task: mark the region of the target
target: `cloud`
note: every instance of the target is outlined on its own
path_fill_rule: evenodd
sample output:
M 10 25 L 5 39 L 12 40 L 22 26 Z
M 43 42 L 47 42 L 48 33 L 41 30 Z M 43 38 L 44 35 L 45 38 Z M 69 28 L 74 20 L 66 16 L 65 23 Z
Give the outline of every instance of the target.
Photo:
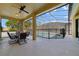
M 6 24 L 7 19 L 2 19 L 2 27 L 5 28 L 7 27 Z
M 64 16 L 64 18 L 68 18 L 68 16 Z
M 53 10 L 56 11 L 58 10 Z
M 64 6 L 63 9 L 66 10 L 69 8 L 66 6 Z

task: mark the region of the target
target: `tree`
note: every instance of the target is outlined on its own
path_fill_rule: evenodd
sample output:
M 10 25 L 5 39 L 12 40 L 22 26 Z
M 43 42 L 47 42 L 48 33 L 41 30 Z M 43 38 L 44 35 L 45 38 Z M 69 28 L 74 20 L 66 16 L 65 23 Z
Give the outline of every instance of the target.
M 32 23 L 31 21 L 25 21 L 24 24 L 25 31 L 27 28 L 27 30 L 31 27 Z
M 31 26 L 31 22 L 29 21 L 25 21 L 24 24 L 25 27 L 30 27 Z
M 32 22 L 31 24 L 31 21 L 26 21 L 25 20 L 24 25 L 26 28 L 31 26 Z
M 10 30 L 14 30 L 13 31 L 17 30 L 19 26 L 17 24 L 17 20 L 9 20 L 6 22 L 6 26 L 10 28 Z
M 10 28 L 10 30 L 14 30 L 12 31 L 17 30 L 19 29 L 18 21 L 16 20 L 9 20 L 6 22 L 6 26 Z M 31 21 L 25 21 L 24 24 L 25 29 L 26 28 L 31 26 Z

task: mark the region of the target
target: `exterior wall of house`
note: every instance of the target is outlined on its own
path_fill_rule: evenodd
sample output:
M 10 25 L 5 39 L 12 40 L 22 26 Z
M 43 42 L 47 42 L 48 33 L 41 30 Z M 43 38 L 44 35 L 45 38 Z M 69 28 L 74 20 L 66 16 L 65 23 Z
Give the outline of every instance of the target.
M 72 7 L 71 16 L 70 15 L 71 22 L 72 24 L 70 28 L 71 30 L 72 37 L 76 38 L 76 23 L 75 23 L 77 18 L 78 19 L 79 19 L 79 15 L 75 15 L 79 12 L 79 4 L 78 3 L 74 3 Z
M 76 20 L 79 19 L 79 16 L 75 17 L 77 18 L 72 19 L 72 36 L 75 37 L 76 37 Z

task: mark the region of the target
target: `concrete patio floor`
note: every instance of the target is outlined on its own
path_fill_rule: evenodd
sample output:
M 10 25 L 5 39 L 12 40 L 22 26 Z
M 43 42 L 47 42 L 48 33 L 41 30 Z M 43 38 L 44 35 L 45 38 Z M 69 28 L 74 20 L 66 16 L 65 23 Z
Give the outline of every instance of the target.
M 3 37 L 3 40 L 1 41 L 0 48 L 0 56 L 79 56 L 79 43 L 78 39 L 74 38 L 72 38 L 72 37 L 68 35 L 69 36 L 67 36 L 63 39 L 48 39 L 37 37 L 37 40 L 33 41 L 31 36 L 27 38 L 29 38 L 29 40 L 27 40 L 27 43 L 22 45 L 15 44 L 11 45 L 8 44 L 8 42 L 9 38 L 7 37 Z

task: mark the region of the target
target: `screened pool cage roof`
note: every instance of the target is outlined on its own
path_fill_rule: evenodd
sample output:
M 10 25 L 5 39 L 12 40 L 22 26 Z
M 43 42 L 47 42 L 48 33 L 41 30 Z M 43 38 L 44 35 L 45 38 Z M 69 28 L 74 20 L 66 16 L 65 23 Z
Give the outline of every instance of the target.
M 63 6 L 57 9 L 53 10 L 41 15 L 36 17 L 37 26 L 47 23 L 52 22 L 59 22 L 68 23 L 68 8 L 69 10 L 68 6 L 70 5 L 66 5 L 64 6 Z

